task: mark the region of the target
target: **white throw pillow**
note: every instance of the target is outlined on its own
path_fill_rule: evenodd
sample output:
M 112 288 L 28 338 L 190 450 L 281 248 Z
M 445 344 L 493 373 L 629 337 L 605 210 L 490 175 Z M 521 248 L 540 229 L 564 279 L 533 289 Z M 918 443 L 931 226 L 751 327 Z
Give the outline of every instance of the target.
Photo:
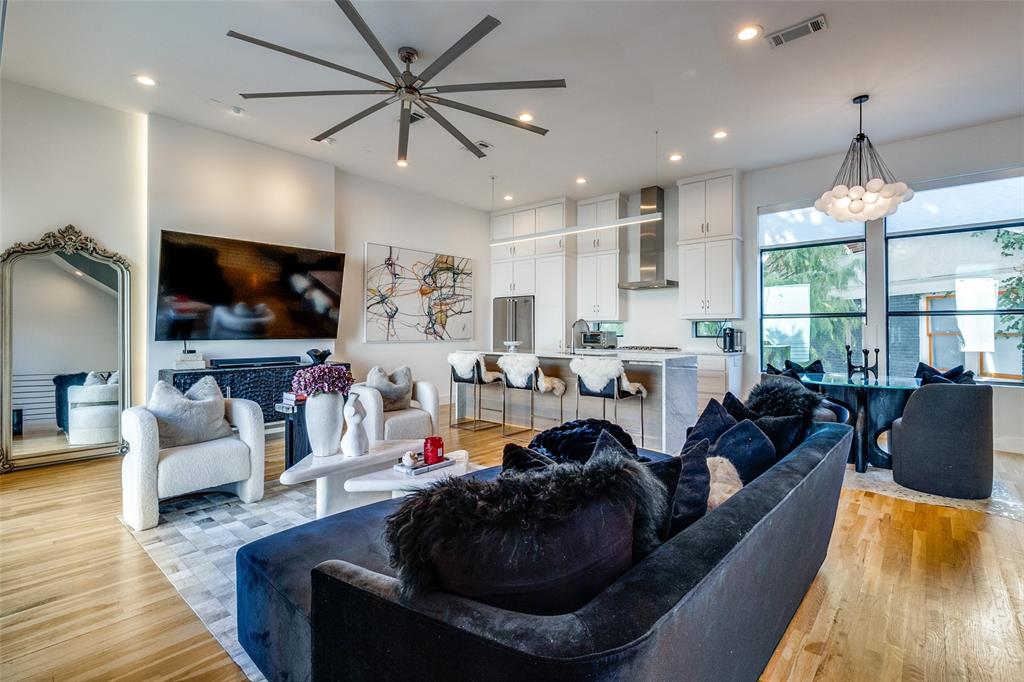
M 401 367 L 389 375 L 379 366 L 375 366 L 369 371 L 366 382 L 367 385 L 379 391 L 382 397 L 384 412 L 409 409 L 413 390 L 413 382 L 410 368 L 406 366 Z
M 107 384 L 110 373 L 106 372 L 89 371 L 87 375 L 84 384 L 86 386 L 99 385 L 103 385 Z
M 119 384 L 120 375 L 119 371 L 113 371 L 107 380 L 107 384 Z
M 710 486 L 707 510 L 711 511 L 721 505 L 732 496 L 741 490 L 743 486 L 739 475 L 733 463 L 724 457 L 715 456 L 706 458 L 710 476 Z
M 207 441 L 231 435 L 232 429 L 226 420 L 223 395 L 213 376 L 205 376 L 198 381 L 184 394 L 165 381 L 157 381 L 146 408 L 156 417 L 159 436 L 159 445 L 161 449 Z

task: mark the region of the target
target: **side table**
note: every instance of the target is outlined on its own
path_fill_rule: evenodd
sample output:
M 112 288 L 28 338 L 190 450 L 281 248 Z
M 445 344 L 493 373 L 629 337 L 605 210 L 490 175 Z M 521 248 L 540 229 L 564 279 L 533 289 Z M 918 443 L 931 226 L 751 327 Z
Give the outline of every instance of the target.
M 285 427 L 285 468 L 293 467 L 299 460 L 311 453 L 311 447 L 309 443 L 306 428 L 304 403 L 293 405 L 287 405 L 283 403 L 275 403 L 274 408 L 275 412 L 284 415 Z

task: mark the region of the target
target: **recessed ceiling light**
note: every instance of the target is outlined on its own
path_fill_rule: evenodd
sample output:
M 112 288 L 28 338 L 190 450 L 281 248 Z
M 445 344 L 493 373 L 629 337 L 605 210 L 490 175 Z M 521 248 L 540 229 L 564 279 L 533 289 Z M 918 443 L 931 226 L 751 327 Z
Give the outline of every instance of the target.
M 237 116 L 241 116 L 245 114 L 245 109 L 241 107 L 236 105 L 237 106 L 231 106 L 228 111 L 233 115 Z
M 332 137 L 327 137 L 329 138 L 325 138 L 322 142 L 325 144 L 329 145 L 333 145 L 336 143 L 336 139 Z
M 80 277 L 84 277 L 84 274 L 80 271 L 75 269 L 74 274 Z
M 513 196 L 509 194 L 508 194 L 503 197 L 505 201 L 509 201 L 513 200 Z
M 157 85 L 157 81 L 153 78 L 147 75 L 139 74 L 134 77 L 135 81 L 140 84 L 146 86 L 153 86 Z
M 575 182 L 578 184 L 583 185 L 581 184 L 586 184 L 587 180 L 585 177 L 577 177 Z
M 718 130 L 713 133 L 713 139 L 723 139 L 727 137 L 728 133 L 724 130 Z
M 736 36 L 739 41 L 749 41 L 754 39 L 761 35 L 764 29 L 760 25 L 753 24 L 742 27 L 739 31 Z
M 681 160 L 683 156 L 679 153 L 673 153 L 668 157 L 670 161 L 676 162 Z
M 396 162 L 396 165 L 403 168 L 408 166 L 408 161 L 403 159 Z
M 519 114 L 518 119 L 522 122 L 529 122 L 533 120 L 532 114 L 526 112 Z

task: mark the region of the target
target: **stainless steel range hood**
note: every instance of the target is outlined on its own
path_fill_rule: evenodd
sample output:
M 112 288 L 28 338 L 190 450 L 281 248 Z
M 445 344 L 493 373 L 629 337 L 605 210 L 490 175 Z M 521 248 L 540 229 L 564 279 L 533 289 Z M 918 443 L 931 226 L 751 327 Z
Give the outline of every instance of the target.
M 626 280 L 619 283 L 619 288 L 630 290 L 667 288 L 678 286 L 678 282 L 666 279 L 665 268 L 665 236 L 664 219 L 626 227 L 626 248 L 623 253 L 623 262 L 620 271 L 624 273 Z M 664 190 L 657 186 L 642 188 L 640 198 L 640 215 L 664 212 Z

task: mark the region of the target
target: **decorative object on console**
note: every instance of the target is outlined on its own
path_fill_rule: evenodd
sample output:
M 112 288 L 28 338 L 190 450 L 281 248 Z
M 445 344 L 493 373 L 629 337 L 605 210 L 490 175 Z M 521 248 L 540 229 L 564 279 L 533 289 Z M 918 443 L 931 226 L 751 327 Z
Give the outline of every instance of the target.
M 525 472 L 508 471 L 493 481 L 451 477 L 412 495 L 387 519 L 385 533 L 393 566 L 397 569 L 402 592 L 408 597 L 439 589 L 521 613 L 550 614 L 567 613 L 585 604 L 659 544 L 658 528 L 665 513 L 664 492 L 651 471 L 628 456 L 613 438 L 584 464 L 565 463 Z M 565 565 L 571 555 L 572 566 Z
M 314 349 L 307 350 L 307 355 L 311 358 L 312 364 L 317 365 L 325 363 L 332 353 L 331 349 Z
M 345 401 L 352 383 L 351 375 L 346 367 L 325 364 L 311 366 L 297 371 L 292 380 L 292 391 L 307 395 L 306 406 L 306 426 L 313 456 L 329 456 L 336 453 L 340 444 L 346 409 Z M 358 449 L 362 444 L 357 437 L 353 447 Z M 365 415 L 364 410 L 359 417 L 360 423 Z
M 473 259 L 367 242 L 365 251 L 364 324 L 364 341 L 369 342 L 389 342 L 470 340 L 474 331 Z
M 224 397 L 214 378 L 206 375 L 183 393 L 163 380 L 156 383 L 145 409 L 154 416 L 159 434 L 159 449 L 170 448 L 223 438 L 231 435 L 231 428 L 225 417 Z
M 834 180 L 832 189 L 826 190 L 814 204 L 816 209 L 841 222 L 870 221 L 894 214 L 901 202 L 910 201 L 915 194 L 904 182 L 898 181 L 879 156 L 867 135 L 863 133 L 863 104 L 870 98 L 867 94 L 856 96 L 852 101 L 859 106 L 860 127 L 859 132 L 852 140 L 843 162 Z
M 874 374 L 876 379 L 878 378 L 878 361 L 880 349 L 874 348 L 875 357 L 875 361 L 873 365 L 868 365 L 870 353 L 868 349 L 862 349 L 863 357 L 863 363 L 860 365 L 854 365 L 852 361 L 853 352 L 850 345 L 846 345 L 847 361 L 847 376 L 850 377 L 856 373 L 863 373 L 866 382 L 870 374 Z
M 230 30 L 228 36 L 262 47 L 318 64 L 372 82 L 376 90 L 328 90 L 281 92 L 239 93 L 242 98 L 278 98 L 335 95 L 385 95 L 384 99 L 335 125 L 312 139 L 318 142 L 328 139 L 342 129 L 397 101 L 400 105 L 397 166 L 408 166 L 407 156 L 412 110 L 414 104 L 432 118 L 465 148 L 480 159 L 486 154 L 432 106 L 437 105 L 454 109 L 544 135 L 548 130 L 528 123 L 524 117 L 515 119 L 455 101 L 439 97 L 437 93 L 486 91 L 516 89 L 565 88 L 565 79 L 438 85 L 427 85 L 440 72 L 498 26 L 501 22 L 489 14 L 417 76 L 410 72 L 410 67 L 418 58 L 418 51 L 411 47 L 399 47 L 398 57 L 405 66 L 404 72 L 399 69 L 350 0 L 336 0 L 337 4 L 385 67 L 392 80 L 383 79 Z
M 941 371 L 922 362 L 919 362 L 915 374 L 915 378 L 921 379 L 922 385 L 936 383 L 975 384 L 974 372 L 969 370 L 965 371 L 964 365 L 960 365 L 945 371 Z
M 367 373 L 366 385 L 376 390 L 380 393 L 383 403 L 383 411 L 388 412 L 398 410 L 404 410 L 409 408 L 413 392 L 413 383 L 411 369 L 407 366 L 403 366 L 389 374 L 379 366 L 374 366 Z
M 345 433 L 341 440 L 341 450 L 343 455 L 347 457 L 355 457 L 367 454 L 369 450 L 369 440 L 363 423 L 367 413 L 356 394 L 350 394 L 347 398 L 344 409 Z

